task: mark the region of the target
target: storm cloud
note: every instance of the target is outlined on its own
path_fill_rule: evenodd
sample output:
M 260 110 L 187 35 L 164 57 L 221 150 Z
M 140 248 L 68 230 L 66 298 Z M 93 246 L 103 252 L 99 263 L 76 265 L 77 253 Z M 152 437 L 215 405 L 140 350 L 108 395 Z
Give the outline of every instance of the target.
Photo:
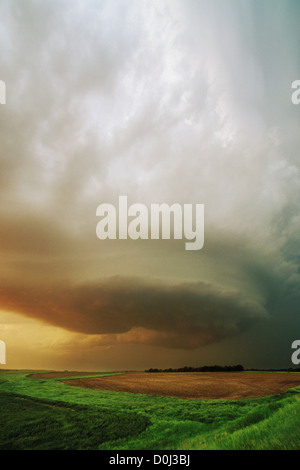
M 162 346 L 189 348 L 194 348 L 238 333 L 250 325 L 259 318 L 267 315 L 265 309 L 250 299 L 240 297 L 236 292 L 228 293 L 214 291 L 210 286 L 201 283 L 166 286 L 159 284 L 148 284 L 140 280 L 116 278 L 99 285 L 72 286 L 68 289 L 48 289 L 43 291 L 23 288 L 0 288 L 0 299 L 2 308 L 17 311 L 72 331 L 88 334 L 123 334 L 135 329 L 150 330 L 153 342 Z M 144 341 L 148 338 L 146 330 Z
M 138 343 L 177 349 L 194 349 L 251 333 L 261 326 L 271 349 L 280 348 L 275 340 L 283 328 L 287 336 L 299 328 L 300 278 L 299 273 L 300 187 L 299 143 L 299 108 L 291 103 L 291 84 L 300 74 L 298 18 L 300 7 L 297 1 L 184 0 L 114 0 L 36 1 L 2 0 L 0 4 L 0 79 L 6 81 L 6 104 L 0 107 L 0 284 L 0 309 L 15 313 L 91 337 L 100 345 Z M 96 209 L 102 202 L 117 204 L 119 195 L 127 195 L 129 203 L 205 204 L 205 245 L 199 252 L 186 253 L 178 241 L 99 241 L 96 236 Z M 256 353 L 254 341 L 248 355 Z

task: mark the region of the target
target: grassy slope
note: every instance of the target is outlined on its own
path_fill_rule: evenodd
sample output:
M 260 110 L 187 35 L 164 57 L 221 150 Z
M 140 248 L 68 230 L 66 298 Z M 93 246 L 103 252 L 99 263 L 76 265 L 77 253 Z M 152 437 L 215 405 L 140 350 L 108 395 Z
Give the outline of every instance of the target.
M 206 449 L 300 449 L 300 389 L 292 389 L 284 394 L 257 399 L 226 401 L 202 401 L 93 390 L 69 386 L 56 379 L 31 379 L 24 373 L 0 373 L 0 393 L 1 403 L 0 426 L 2 430 L 0 437 L 0 448 L 53 449 L 61 448 L 68 449 L 78 448 L 85 449 Z

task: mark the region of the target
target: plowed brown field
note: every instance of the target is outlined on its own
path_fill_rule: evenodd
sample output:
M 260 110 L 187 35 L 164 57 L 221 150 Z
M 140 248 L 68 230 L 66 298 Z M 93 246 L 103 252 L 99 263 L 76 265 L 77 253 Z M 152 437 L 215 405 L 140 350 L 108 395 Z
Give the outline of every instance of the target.
M 188 399 L 199 399 L 203 400 L 214 399 L 236 399 L 258 397 L 281 393 L 290 388 L 300 385 L 300 373 L 275 373 L 253 372 L 245 373 L 241 372 L 211 373 L 208 372 L 202 373 L 193 372 L 195 373 L 128 373 L 120 375 L 110 376 L 98 378 L 90 378 L 72 379 L 64 382 L 69 385 L 101 390 L 176 397 Z

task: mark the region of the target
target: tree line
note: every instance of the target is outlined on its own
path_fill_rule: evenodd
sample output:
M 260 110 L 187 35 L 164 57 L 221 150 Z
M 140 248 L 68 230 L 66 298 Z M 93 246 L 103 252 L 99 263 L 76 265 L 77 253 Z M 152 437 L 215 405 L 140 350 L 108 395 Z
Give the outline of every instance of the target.
M 148 373 L 171 372 L 241 372 L 245 370 L 243 366 L 239 364 L 238 365 L 230 366 L 222 366 L 216 365 L 212 366 L 190 367 L 187 366 L 173 369 L 173 368 L 164 369 L 152 368 L 144 371 Z

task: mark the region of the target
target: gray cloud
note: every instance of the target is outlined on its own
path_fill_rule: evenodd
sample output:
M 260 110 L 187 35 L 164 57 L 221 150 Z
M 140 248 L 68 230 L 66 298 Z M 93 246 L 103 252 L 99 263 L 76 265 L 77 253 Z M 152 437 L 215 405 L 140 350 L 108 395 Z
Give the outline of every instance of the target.
M 0 303 L 2 308 L 20 312 L 32 317 L 44 320 L 48 323 L 81 333 L 101 335 L 126 333 L 134 329 L 144 329 L 145 342 L 149 341 L 148 329 L 150 332 L 150 341 L 161 346 L 186 348 L 195 347 L 220 340 L 225 337 L 237 334 L 252 325 L 257 319 L 266 317 L 267 314 L 263 306 L 248 298 L 244 298 L 238 293 L 217 291 L 210 286 L 202 283 L 187 283 L 179 285 L 163 285 L 159 283 L 142 282 L 138 279 L 113 278 L 105 282 L 92 285 L 73 286 L 66 288 L 31 289 L 23 286 L 17 287 L 2 287 L 0 291 Z
M 0 156 L 0 233 L 2 305 L 66 328 L 91 334 L 103 334 L 124 336 L 124 341 L 135 340 L 179 347 L 194 347 L 238 334 L 266 315 L 271 329 L 273 315 L 284 318 L 286 308 L 297 311 L 299 286 L 300 185 L 298 111 L 290 102 L 290 85 L 299 72 L 299 3 L 293 0 L 268 2 L 263 0 L 249 3 L 235 1 L 161 0 L 152 2 L 116 0 L 63 1 L 3 0 L 0 5 L 1 75 L 7 86 L 7 104 L 0 108 L 1 147 Z M 184 253 L 182 245 L 131 242 L 101 243 L 95 236 L 97 206 L 102 202 L 116 203 L 119 194 L 127 194 L 131 203 L 205 203 L 205 247 L 198 253 Z M 114 276 L 141 281 L 109 281 Z M 100 309 L 95 306 L 101 299 L 107 307 Z M 292 315 L 294 326 L 298 327 L 297 317 Z M 138 328 L 149 332 L 146 339 Z

